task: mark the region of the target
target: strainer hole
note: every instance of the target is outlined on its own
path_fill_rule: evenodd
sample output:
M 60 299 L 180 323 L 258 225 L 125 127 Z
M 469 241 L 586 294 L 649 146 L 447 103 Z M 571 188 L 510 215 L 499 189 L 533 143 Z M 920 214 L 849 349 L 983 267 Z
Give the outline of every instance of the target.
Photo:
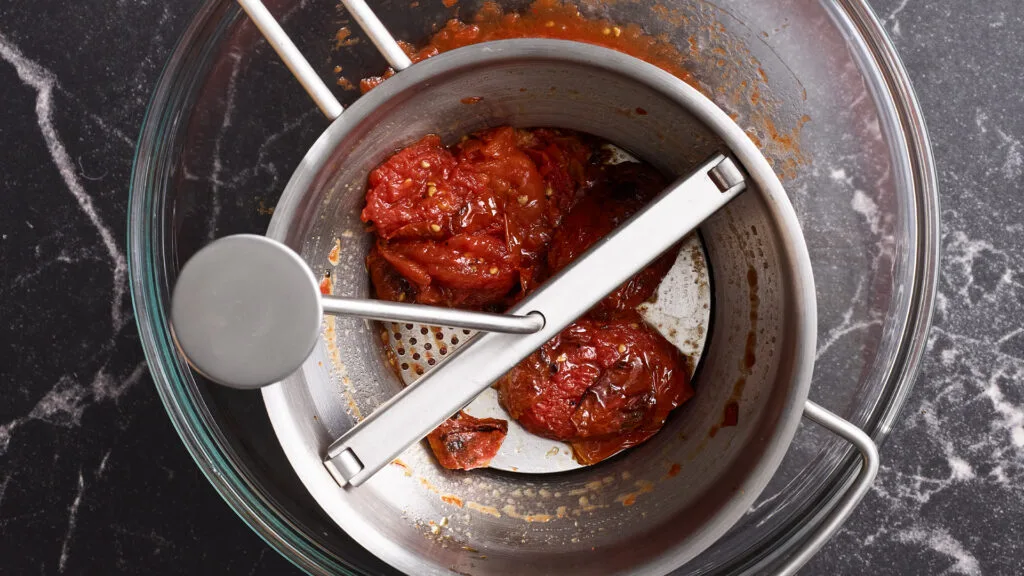
M 419 360 L 421 356 L 418 352 L 412 355 L 413 360 Z
M 401 369 L 403 370 L 407 370 L 409 369 L 409 365 L 406 363 L 402 363 L 401 365 Z
M 410 338 L 409 340 L 409 344 L 415 346 L 417 343 L 417 339 L 415 338 Z
M 402 347 L 399 347 L 397 350 L 397 354 L 400 355 L 405 355 L 406 350 Z
M 450 340 L 453 345 L 457 345 L 459 342 L 459 340 L 457 336 L 452 336 Z
M 435 365 L 436 361 L 434 358 L 429 358 L 427 361 L 428 365 L 432 366 Z
M 420 331 L 421 334 L 426 335 L 428 334 L 428 328 L 424 327 L 422 327 Z
M 432 344 L 429 343 L 429 342 L 423 344 L 423 348 L 426 350 L 430 350 L 432 348 Z

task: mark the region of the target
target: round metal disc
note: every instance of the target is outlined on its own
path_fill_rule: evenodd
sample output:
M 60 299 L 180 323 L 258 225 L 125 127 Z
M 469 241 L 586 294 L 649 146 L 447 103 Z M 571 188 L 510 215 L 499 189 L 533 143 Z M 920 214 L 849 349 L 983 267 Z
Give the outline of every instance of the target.
M 209 379 L 228 386 L 246 389 L 261 387 L 279 381 L 297 370 L 311 353 L 319 335 L 322 315 L 320 290 L 312 273 L 300 256 L 279 242 L 258 235 L 236 235 L 217 240 L 202 249 L 189 260 L 181 271 L 172 296 L 171 321 L 175 340 L 192 367 Z

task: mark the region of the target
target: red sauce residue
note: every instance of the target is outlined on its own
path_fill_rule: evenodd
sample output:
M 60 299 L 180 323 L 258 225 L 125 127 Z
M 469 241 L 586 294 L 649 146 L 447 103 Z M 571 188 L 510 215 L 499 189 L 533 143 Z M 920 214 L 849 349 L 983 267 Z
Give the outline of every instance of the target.
M 439 490 L 430 481 L 430 480 L 425 477 L 420 476 L 416 478 L 422 486 L 426 489 L 436 494 L 439 494 Z
M 412 476 L 412 469 L 400 459 L 397 459 L 391 462 L 391 464 L 402 469 L 405 476 Z
M 497 509 L 492 506 L 483 505 L 472 501 L 470 501 L 465 504 L 469 509 L 498 518 L 501 518 L 501 513 Z
M 457 4 L 459 0 L 442 0 L 442 4 L 446 7 L 449 8 Z
M 353 38 L 351 29 L 346 26 L 342 26 L 335 34 L 335 50 L 355 45 L 359 42 L 359 38 Z
M 723 410 L 723 418 L 721 423 L 712 427 L 708 434 L 713 438 L 721 428 L 737 426 L 739 416 L 739 404 L 748 377 L 751 373 L 756 361 L 757 329 L 759 308 L 758 277 L 756 269 L 752 266 L 748 266 L 747 276 L 750 304 L 749 318 L 750 324 L 745 343 L 744 354 L 740 367 L 741 374 L 734 383 L 730 397 Z
M 470 97 L 463 98 L 459 101 L 463 104 L 474 104 L 478 103 L 484 99 L 478 96 Z
M 340 263 L 341 247 L 340 242 L 340 238 L 336 238 L 334 241 L 334 244 L 328 255 L 328 260 L 332 266 L 336 266 Z
M 464 506 L 463 500 L 455 495 L 442 495 L 441 500 L 449 504 L 454 505 L 460 508 Z
M 604 19 L 589 19 L 583 16 L 575 6 L 555 0 L 537 0 L 523 13 L 504 12 L 496 3 L 487 2 L 469 23 L 451 19 L 418 50 L 407 44 L 402 45 L 414 62 L 460 47 L 487 41 L 517 38 L 540 37 L 573 40 L 594 44 L 617 50 L 649 62 L 688 82 L 694 83 L 692 75 L 682 65 L 688 57 L 667 42 L 645 34 L 640 26 L 634 24 L 620 25 Z M 389 69 L 383 76 L 364 79 L 360 85 L 364 93 L 395 73 Z
M 634 505 L 639 497 L 653 491 L 655 486 L 652 482 L 640 480 L 635 483 L 639 490 L 619 496 L 616 500 L 621 502 L 624 507 L 628 507 Z
M 673 463 L 670 467 L 666 475 L 671 478 L 677 476 L 681 470 L 681 465 L 677 463 Z
M 736 426 L 738 422 L 739 407 L 737 401 L 731 401 L 726 404 L 724 410 L 723 419 L 721 425 L 723 427 L 729 427 Z
M 647 115 L 648 113 L 645 109 L 641 107 L 637 107 L 635 110 L 636 114 L 643 116 L 643 115 Z
M 320 292 L 324 295 L 329 295 L 333 294 L 333 284 L 331 276 L 328 274 L 326 274 L 321 281 L 319 285 Z
M 688 37 L 686 47 L 681 51 L 672 44 L 666 35 L 650 36 L 635 24 L 618 24 L 606 19 L 584 17 L 575 6 L 558 0 L 535 0 L 523 13 L 505 12 L 495 3 L 488 1 L 472 19 L 451 20 L 418 49 L 409 44 L 400 43 L 414 63 L 454 48 L 492 40 L 531 37 L 541 37 L 574 40 L 611 48 L 649 62 L 684 80 L 725 106 L 747 110 L 742 119 L 733 109 L 729 111 L 734 120 L 740 121 L 753 142 L 768 153 L 768 160 L 783 178 L 795 178 L 799 166 L 809 161 L 799 148 L 799 133 L 809 117 L 803 116 L 789 130 L 777 129 L 773 120 L 777 115 L 778 102 L 768 88 L 768 76 L 756 58 L 740 43 L 729 38 L 721 22 L 693 23 L 687 9 L 671 8 L 658 4 L 648 8 L 654 17 L 679 27 L 698 28 Z M 718 87 L 713 94 L 696 81 L 689 69 L 691 62 L 714 57 L 719 71 Z M 383 75 L 362 79 L 359 87 L 364 93 L 395 73 L 389 68 Z M 600 2 L 587 2 L 598 7 Z

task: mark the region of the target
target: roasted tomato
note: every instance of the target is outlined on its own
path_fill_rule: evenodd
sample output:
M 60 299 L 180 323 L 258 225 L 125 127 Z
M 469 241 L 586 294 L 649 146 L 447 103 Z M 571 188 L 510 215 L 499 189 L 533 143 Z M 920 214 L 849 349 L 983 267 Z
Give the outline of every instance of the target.
M 378 297 L 391 299 L 400 295 L 420 303 L 470 308 L 503 307 L 535 287 L 547 266 L 547 250 L 558 223 L 575 202 L 586 182 L 587 168 L 596 148 L 590 139 L 571 133 L 554 130 L 519 130 L 503 126 L 470 136 L 448 150 L 437 135 L 430 135 L 395 154 L 371 173 L 362 219 L 372 225 L 378 244 L 366 263 L 373 277 L 385 280 L 387 285 L 377 285 Z M 394 282 L 394 275 L 404 278 L 408 285 Z
M 649 166 L 631 163 L 598 168 L 593 179 L 593 186 L 565 217 L 555 234 L 548 253 L 548 266 L 552 274 L 567 266 L 598 241 L 629 219 L 667 186 L 666 180 Z M 599 303 L 590 313 L 607 315 L 631 311 L 652 296 L 674 262 L 675 252 L 670 250 L 649 266 L 633 277 Z
M 580 319 L 510 371 L 498 384 L 500 398 L 510 415 L 529 431 L 540 436 L 573 443 L 577 458 L 585 464 L 600 460 L 653 435 L 663 424 L 670 411 L 692 396 L 687 361 L 678 350 L 644 323 L 637 313 L 633 313 L 611 320 Z
M 446 421 L 428 435 L 428 442 L 437 459 L 442 466 L 449 469 L 467 470 L 487 466 L 497 453 L 507 433 L 508 425 L 506 420 L 487 418 L 479 419 L 461 411 Z

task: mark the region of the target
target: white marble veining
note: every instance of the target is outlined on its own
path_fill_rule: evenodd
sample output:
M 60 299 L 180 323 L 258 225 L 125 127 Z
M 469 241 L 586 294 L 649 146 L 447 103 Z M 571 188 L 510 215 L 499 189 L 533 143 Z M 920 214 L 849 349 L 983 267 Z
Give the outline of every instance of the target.
M 62 573 L 65 571 L 66 565 L 69 555 L 69 547 L 74 536 L 78 512 L 85 489 L 84 478 L 80 470 L 78 476 L 77 492 L 68 510 L 67 529 L 62 543 L 58 566 L 58 571 Z
M 37 93 L 35 111 L 38 125 L 54 163 L 62 176 L 69 192 L 73 195 L 81 209 L 98 233 L 109 258 L 112 268 L 114 289 L 110 299 L 111 317 L 115 330 L 123 327 L 126 322 L 123 299 L 127 284 L 127 262 L 123 251 L 118 245 L 110 228 L 97 213 L 92 198 L 86 191 L 81 182 L 72 160 L 58 134 L 53 123 L 54 91 L 58 84 L 57 79 L 51 72 L 28 59 L 0 31 L 0 57 L 15 68 L 20 79 Z
M 1019 55 L 1024 16 L 1017 3 L 1005 2 L 974 6 L 952 2 L 922 3 L 904 0 L 875 3 L 913 76 L 933 135 L 942 188 L 942 273 L 926 363 L 901 421 L 882 450 L 883 467 L 872 491 L 840 533 L 808 567 L 808 573 L 909 573 L 900 560 L 913 558 L 914 574 L 1019 574 L 1024 551 L 1024 528 L 1019 521 L 1024 510 L 1024 328 L 1024 225 L 1024 198 L 1019 194 L 1024 106 L 1015 89 L 1022 77 L 1014 55 Z M 979 70 L 984 82 L 972 80 L 973 70 Z M 862 214 L 871 219 L 872 208 L 865 204 Z

